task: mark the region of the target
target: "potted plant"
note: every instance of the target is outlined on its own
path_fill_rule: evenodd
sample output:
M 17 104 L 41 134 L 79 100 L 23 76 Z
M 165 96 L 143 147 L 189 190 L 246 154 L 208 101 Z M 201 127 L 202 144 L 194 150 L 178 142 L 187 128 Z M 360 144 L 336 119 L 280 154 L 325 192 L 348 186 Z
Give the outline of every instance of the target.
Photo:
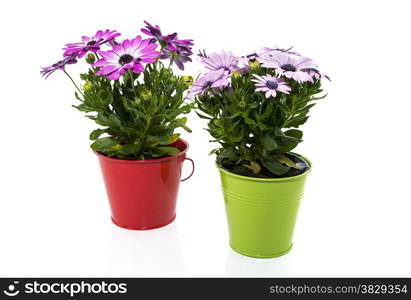
M 159 27 L 146 23 L 142 31 L 148 38 L 138 36 L 118 42 L 119 32 L 107 30 L 100 30 L 92 37 L 82 36 L 82 42 L 67 44 L 64 49 L 63 59 L 49 67 L 42 68 L 41 74 L 47 79 L 55 70 L 62 70 L 76 87 L 75 97 L 80 103 L 74 108 L 86 113 L 86 117 L 94 121 L 101 127 L 91 132 L 90 136 L 92 149 L 99 159 L 110 204 L 113 222 L 120 227 L 137 230 L 157 228 L 168 224 L 174 220 L 177 194 L 184 160 L 190 160 L 194 171 L 194 163 L 185 155 L 190 145 L 174 131 L 179 128 L 192 132 L 186 125 L 187 118 L 180 116 L 190 112 L 192 105 L 185 103 L 184 97 L 192 79 L 188 76 L 177 76 L 172 69 L 173 64 L 184 71 L 184 63 L 191 60 L 193 41 L 179 39 L 176 33 L 164 36 Z M 79 87 L 66 70 L 66 66 L 75 63 L 83 56 L 90 66 L 87 72 L 79 75 L 83 83 Z M 165 67 L 163 60 L 169 61 Z
M 228 222 L 231 247 L 241 254 L 254 257 L 276 257 L 286 253 L 292 248 L 292 236 L 305 181 L 311 169 L 311 163 L 307 158 L 291 151 L 302 141 L 303 132 L 298 128 L 307 121 L 309 111 L 322 96 L 317 95 L 322 92 L 321 80 L 328 77 L 319 72 L 312 60 L 292 51 L 276 48 L 265 48 L 257 53 L 242 57 L 236 57 L 230 52 L 215 53 L 208 55 L 204 52 L 199 55 L 206 71 L 190 88 L 189 97 L 194 98 L 200 117 L 208 120 L 208 131 L 213 138 L 212 142 L 219 142 L 219 147 L 210 152 L 216 154 L 216 165 L 220 172 Z

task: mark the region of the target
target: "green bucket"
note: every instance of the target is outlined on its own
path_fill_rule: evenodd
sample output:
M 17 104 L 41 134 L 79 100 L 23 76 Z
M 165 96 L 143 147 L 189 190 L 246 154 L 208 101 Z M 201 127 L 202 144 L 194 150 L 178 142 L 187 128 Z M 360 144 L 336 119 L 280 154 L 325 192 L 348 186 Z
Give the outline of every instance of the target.
M 311 162 L 307 159 L 300 155 L 293 153 L 308 163 L 309 169 L 302 174 L 292 177 L 269 179 L 248 177 L 235 174 L 223 169 L 217 164 L 220 173 L 228 223 L 230 239 L 230 244 L 233 250 L 243 255 L 261 258 L 270 258 L 283 255 L 290 251 L 292 247 L 292 239 L 300 202 L 303 195 L 305 181 L 308 174 L 311 170 Z

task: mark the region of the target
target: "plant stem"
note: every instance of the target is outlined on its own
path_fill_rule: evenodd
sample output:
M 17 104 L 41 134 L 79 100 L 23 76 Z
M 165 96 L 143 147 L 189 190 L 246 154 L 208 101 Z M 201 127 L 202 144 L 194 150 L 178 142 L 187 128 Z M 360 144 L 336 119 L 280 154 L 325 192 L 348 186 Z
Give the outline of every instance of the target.
M 68 77 L 71 81 L 82 96 L 84 97 L 84 95 L 75 82 L 69 74 L 64 70 L 63 70 L 64 72 Z
M 137 97 L 137 93 L 134 82 L 133 74 L 131 70 L 129 68 L 127 71 L 129 76 L 132 88 L 134 92 L 135 97 Z

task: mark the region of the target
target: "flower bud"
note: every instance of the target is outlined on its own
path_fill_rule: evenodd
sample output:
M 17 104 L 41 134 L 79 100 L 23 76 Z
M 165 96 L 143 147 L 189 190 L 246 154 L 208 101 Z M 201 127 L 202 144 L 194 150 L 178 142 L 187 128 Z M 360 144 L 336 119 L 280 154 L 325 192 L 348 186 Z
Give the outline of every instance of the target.
M 88 64 L 92 64 L 94 63 L 96 58 L 94 54 L 92 53 L 88 53 L 90 54 L 87 54 L 85 59 Z
M 189 87 L 193 84 L 193 77 L 191 76 L 182 76 L 182 81 L 183 79 L 184 86 L 188 88 Z
M 151 91 L 147 90 L 143 90 L 141 93 L 142 98 L 145 100 L 149 99 L 152 95 Z
M 238 78 L 242 77 L 241 76 L 241 73 L 237 70 L 236 70 L 232 72 L 232 77 L 237 79 Z
M 87 81 L 83 86 L 83 90 L 85 91 L 89 91 L 92 87 L 93 86 L 91 82 Z
M 252 71 L 255 71 L 259 69 L 260 67 L 260 63 L 256 60 L 254 61 L 253 61 L 249 63 L 250 67 L 251 72 Z

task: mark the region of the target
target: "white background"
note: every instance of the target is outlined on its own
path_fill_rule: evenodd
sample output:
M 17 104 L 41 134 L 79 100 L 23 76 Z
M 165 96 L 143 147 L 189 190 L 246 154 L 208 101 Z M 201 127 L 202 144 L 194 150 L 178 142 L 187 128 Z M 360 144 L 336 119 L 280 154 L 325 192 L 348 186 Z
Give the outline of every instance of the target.
M 410 131 L 411 25 L 409 1 L 136 1 L 14 1 L 1 1 L 0 14 L 1 36 L 0 63 L 0 276 L 299 276 L 411 276 Z M 241 256 L 229 249 L 223 200 L 214 158 L 207 153 L 212 149 L 204 122 L 192 114 L 189 120 L 193 133 L 184 135 L 191 145 L 188 155 L 196 161 L 196 174 L 188 181 L 181 184 L 176 221 L 165 228 L 144 232 L 123 230 L 111 224 L 108 204 L 97 160 L 89 148 L 88 134 L 96 126 L 70 106 L 75 103 L 72 86 L 63 73 L 56 72 L 46 81 L 39 76 L 39 68 L 57 61 L 65 43 L 78 41 L 81 35 L 93 35 L 97 29 L 116 29 L 132 39 L 138 33 L 145 19 L 162 27 L 165 33 L 178 32 L 181 38 L 195 38 L 196 50 L 205 48 L 209 51 L 231 50 L 238 55 L 247 54 L 263 46 L 295 46 L 295 50 L 315 59 L 322 71 L 331 76 L 333 81 L 325 86 L 330 96 L 311 110 L 312 117 L 304 127 L 305 141 L 295 150 L 313 160 L 314 168 L 307 183 L 294 238 L 294 248 L 288 255 L 273 259 L 254 259 Z M 201 67 L 197 59 L 186 71 L 196 76 Z M 86 67 L 81 64 L 67 68 L 75 76 Z

